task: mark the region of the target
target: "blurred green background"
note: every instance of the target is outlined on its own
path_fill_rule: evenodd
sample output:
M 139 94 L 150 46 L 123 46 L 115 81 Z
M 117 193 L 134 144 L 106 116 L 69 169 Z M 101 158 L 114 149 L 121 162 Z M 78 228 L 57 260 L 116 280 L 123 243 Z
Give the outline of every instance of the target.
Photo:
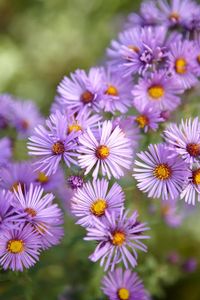
M 110 39 L 116 37 L 127 14 L 137 9 L 142 1 L 130 0 L 0 0 L 0 91 L 11 93 L 18 97 L 36 101 L 43 113 L 47 115 L 51 103 L 55 95 L 56 86 L 64 75 L 72 72 L 77 68 L 87 68 L 101 62 Z M 44 252 L 39 263 L 32 269 L 22 274 L 4 272 L 0 273 L 0 300 L 47 300 L 59 299 L 66 300 L 100 300 L 105 299 L 100 290 L 100 282 L 103 272 L 99 265 L 90 263 L 87 258 L 94 248 L 95 244 L 83 242 L 84 231 L 74 224 L 72 219 L 66 216 L 66 235 L 61 245 Z M 152 229 L 150 234 L 153 238 L 149 242 L 149 254 L 140 256 L 138 272 L 144 280 L 146 287 L 155 295 L 153 299 L 190 300 L 200 300 L 200 289 L 199 285 L 200 275 L 199 267 L 195 273 L 187 275 L 176 266 L 169 265 L 166 260 L 168 253 L 173 250 L 178 251 L 184 258 L 191 257 L 200 258 L 200 229 L 199 212 L 186 221 L 181 229 L 171 229 L 165 225 L 159 214 L 152 216 L 147 213 L 147 206 L 149 202 L 138 190 L 134 188 L 133 180 L 130 175 L 129 181 L 120 182 L 125 188 L 130 207 L 137 207 L 143 220 L 148 220 Z M 195 115 L 199 109 L 199 101 L 197 97 L 193 102 L 185 105 L 181 115 Z M 154 141 L 158 138 L 153 137 Z

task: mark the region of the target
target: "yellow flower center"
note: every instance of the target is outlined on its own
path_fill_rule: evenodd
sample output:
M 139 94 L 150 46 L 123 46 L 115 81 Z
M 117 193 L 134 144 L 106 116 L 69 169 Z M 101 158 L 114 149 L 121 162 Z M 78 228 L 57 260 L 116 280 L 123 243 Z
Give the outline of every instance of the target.
M 126 237 L 124 232 L 120 231 L 116 231 L 113 233 L 113 237 L 112 241 L 113 245 L 117 246 L 121 246 L 125 241 Z
M 166 164 L 160 164 L 158 165 L 157 165 L 153 172 L 154 176 L 159 179 L 162 180 L 166 180 L 170 178 L 171 176 L 171 172 L 172 174 L 171 168 Z
M 186 149 L 189 154 L 194 157 L 196 157 L 200 155 L 200 144 L 191 143 L 187 145 Z
M 149 118 L 148 120 L 147 116 L 143 115 L 139 115 L 135 120 L 138 124 L 139 128 L 144 128 L 145 126 L 149 124 Z
M 65 149 L 64 144 L 61 142 L 57 142 L 53 144 L 52 149 L 53 153 L 57 155 L 62 154 L 64 153 Z
M 130 295 L 129 289 L 128 291 L 126 288 L 120 288 L 118 291 L 118 296 L 120 300 L 128 300 Z
M 7 250 L 12 253 L 15 254 L 23 252 L 24 248 L 24 242 L 21 240 L 10 240 L 7 245 Z
M 74 123 L 76 124 L 69 125 L 68 128 L 68 133 L 71 133 L 73 131 L 77 132 L 83 129 L 82 128 L 78 123 Z
M 162 86 L 160 85 L 155 85 L 151 86 L 148 90 L 148 92 L 149 96 L 155 100 L 159 100 L 160 98 L 164 96 L 164 90 Z
M 116 87 L 112 85 L 109 85 L 106 91 L 105 90 L 105 94 L 113 96 L 118 96 L 118 91 Z
M 42 183 L 47 183 L 49 179 L 47 175 L 46 177 L 46 174 L 43 172 L 39 172 L 37 180 Z
M 137 46 L 131 45 L 129 45 L 128 48 L 134 52 L 139 53 L 140 51 L 140 50 Z
M 109 156 L 110 152 L 109 148 L 105 145 L 100 145 L 96 150 L 96 157 L 100 159 L 105 159 Z
M 24 211 L 30 215 L 31 217 L 35 217 L 37 215 L 36 211 L 32 208 L 26 208 Z
M 178 13 L 174 12 L 172 12 L 169 16 L 169 20 L 173 21 L 174 22 L 178 22 L 180 19 L 180 17 Z
M 176 60 L 175 63 L 175 71 L 179 74 L 185 74 L 187 70 L 187 63 L 185 59 L 184 58 L 180 58 Z
M 90 209 L 92 213 L 96 216 L 100 217 L 100 216 L 104 215 L 105 211 L 107 207 L 107 203 L 106 200 L 100 198 L 98 199 L 92 204 Z
M 196 169 L 198 170 L 193 171 L 192 175 L 192 179 L 194 184 L 199 185 L 200 183 L 200 169 Z
M 91 103 L 93 101 L 94 97 L 94 96 L 90 91 L 86 90 L 86 91 L 82 93 L 81 97 L 81 101 L 85 104 Z

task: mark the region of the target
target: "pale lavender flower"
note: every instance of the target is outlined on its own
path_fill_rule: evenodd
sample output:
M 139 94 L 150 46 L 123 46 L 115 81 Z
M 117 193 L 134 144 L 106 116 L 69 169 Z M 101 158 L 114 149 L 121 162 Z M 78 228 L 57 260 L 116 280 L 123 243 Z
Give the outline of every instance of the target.
M 122 262 L 127 270 L 129 264 L 134 268 L 137 264 L 137 250 L 140 250 L 146 252 L 148 248 L 140 241 L 149 238 L 149 236 L 144 235 L 144 231 L 149 230 L 145 223 L 141 223 L 137 221 L 138 215 L 137 210 L 129 217 L 127 216 L 128 210 L 124 213 L 122 209 L 119 216 L 116 216 L 114 213 L 110 214 L 106 213 L 103 222 L 97 219 L 94 228 L 87 228 L 87 235 L 85 240 L 93 240 L 99 242 L 93 254 L 89 257 L 91 261 L 96 262 L 100 259 L 100 265 L 105 267 L 104 268 L 106 272 L 109 268 L 113 271 L 116 264 Z
M 167 126 L 163 133 L 163 136 L 165 140 L 169 145 L 171 149 L 176 151 L 186 162 L 191 164 L 194 162 L 198 162 L 200 158 L 200 123 L 198 117 L 194 118 L 196 119 L 192 119 L 190 118 L 185 120 L 182 120 L 180 125 L 179 126 L 176 124 L 172 123 Z
M 22 226 L 18 229 L 12 229 L 3 231 L 0 236 L 0 264 L 4 270 L 10 269 L 13 271 L 22 271 L 25 269 L 29 268 L 35 264 L 39 259 L 40 250 L 41 246 L 40 236 L 39 235 L 30 224 L 25 225 L 27 226 Z
M 118 41 L 111 41 L 111 47 L 107 49 L 107 54 L 110 59 L 109 63 L 113 68 L 117 72 L 121 72 L 124 77 L 126 77 L 136 73 L 142 74 L 153 67 L 158 63 L 163 61 L 166 56 L 166 49 L 164 45 L 164 41 L 166 36 L 166 28 L 161 26 L 156 27 L 144 27 L 146 28 L 137 27 L 133 29 L 128 30 L 119 34 Z
M 48 228 L 48 232 L 43 232 L 41 235 L 41 242 L 42 246 L 41 246 L 43 250 L 47 249 L 53 246 L 58 245 L 61 241 L 64 235 L 64 228 L 58 225 L 61 225 L 59 224 L 55 225 L 57 226 L 52 225 Z
M 11 112 L 11 108 L 13 104 L 13 100 L 14 100 L 10 94 L 0 94 L 0 105 L 1 109 L 0 114 L 0 128 L 4 128 L 8 126 L 9 125 L 9 121 Z
M 143 78 L 140 78 L 138 84 L 135 85 L 132 91 L 133 98 L 133 102 L 136 107 L 140 107 L 141 106 L 149 103 L 157 109 L 162 110 L 168 110 L 172 111 L 176 109 L 179 104 L 180 104 L 181 100 L 179 95 L 183 93 L 184 89 L 179 86 L 173 78 L 169 77 L 168 73 L 162 70 L 162 71 L 151 73 L 151 75 Z
M 7 164 L 11 158 L 12 157 L 11 140 L 9 138 L 5 137 L 1 139 L 0 140 L 0 166 L 2 166 L 7 165 Z
M 76 164 L 74 157 L 78 156 L 75 152 L 76 148 L 77 148 L 75 138 L 77 135 L 77 133 L 73 131 L 69 134 L 67 133 L 68 125 L 67 118 L 58 111 L 57 110 L 56 114 L 52 114 L 46 121 L 46 127 L 40 125 L 35 128 L 35 135 L 30 137 L 28 144 L 29 154 L 34 156 L 39 157 L 34 163 L 36 170 L 43 172 L 48 176 L 54 174 L 57 170 L 60 163 L 62 159 L 69 168 L 71 164 Z
M 59 84 L 57 89 L 59 96 L 57 99 L 61 105 L 67 105 L 68 108 L 73 110 L 77 112 L 85 106 L 89 108 L 96 110 L 94 111 L 99 111 L 99 101 L 101 97 L 102 91 L 102 76 L 100 68 L 91 68 L 87 74 L 84 70 L 76 70 L 76 72 L 69 74 L 71 78 L 65 77 Z
M 114 211 L 116 215 L 120 213 L 121 209 L 124 205 L 125 196 L 123 192 L 121 187 L 116 183 L 109 189 L 109 182 L 105 179 L 100 179 L 102 180 L 97 179 L 92 182 L 88 181 L 88 182 L 84 184 L 82 188 L 77 190 L 74 195 L 71 201 L 71 210 L 73 215 L 78 219 L 77 223 L 84 227 L 91 226 L 95 226 L 96 220 L 97 218 L 103 221 L 105 217 L 105 212 L 111 213 Z
M 188 177 L 183 187 L 183 191 L 181 193 L 180 198 L 185 200 L 186 203 L 194 205 L 197 203 L 195 202 L 200 202 L 200 165 L 197 165 L 191 169 Z
M 138 182 L 137 186 L 141 190 L 148 193 L 148 197 L 157 198 L 162 197 L 164 201 L 169 198 L 174 199 L 178 197 L 182 190 L 185 181 L 188 175 L 188 171 L 187 164 L 172 150 L 171 150 L 164 144 L 153 145 L 151 144 L 148 148 L 148 150 L 137 154 L 140 161 L 136 160 L 135 162 L 134 173 L 133 175 Z
M 178 205 L 178 198 L 176 199 L 169 199 L 166 201 L 162 201 L 161 206 L 161 215 L 165 222 L 168 226 L 174 228 L 179 227 L 182 223 L 185 217 L 184 210 L 179 208 Z
M 118 126 L 113 129 L 112 121 L 104 121 L 102 125 L 99 128 L 98 134 L 95 136 L 93 132 L 89 128 L 83 135 L 79 137 L 79 141 L 80 145 L 78 150 L 80 154 L 79 155 L 78 159 L 80 167 L 85 169 L 85 176 L 94 168 L 92 175 L 96 179 L 100 170 L 104 176 L 107 176 L 110 180 L 111 176 L 119 178 L 124 175 L 124 170 L 130 169 L 132 154 L 131 144 L 129 140 Z
M 136 273 L 131 272 L 131 270 L 127 270 L 123 271 L 122 268 L 118 268 L 112 272 L 108 272 L 108 274 L 103 277 L 102 282 L 102 289 L 104 293 L 109 299 L 110 300 L 148 300 L 150 299 L 147 292 L 145 291 L 144 286 L 142 282 Z

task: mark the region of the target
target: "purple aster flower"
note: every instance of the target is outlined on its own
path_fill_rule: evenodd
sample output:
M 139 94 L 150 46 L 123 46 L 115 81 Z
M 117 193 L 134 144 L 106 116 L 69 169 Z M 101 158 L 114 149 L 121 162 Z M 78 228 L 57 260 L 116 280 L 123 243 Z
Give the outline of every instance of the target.
M 139 128 L 143 129 L 145 133 L 149 130 L 151 130 L 156 131 L 158 128 L 158 123 L 163 122 L 164 120 L 161 116 L 161 111 L 150 103 L 146 103 L 148 104 L 137 106 L 136 108 L 139 113 L 138 115 L 134 117 L 134 120 L 136 124 Z
M 102 179 L 101 180 L 97 179 L 92 182 L 88 182 L 84 184 L 82 188 L 77 190 L 74 195 L 71 201 L 71 208 L 72 214 L 78 218 L 77 224 L 85 227 L 90 226 L 95 226 L 96 219 L 98 218 L 103 221 L 105 217 L 106 212 L 110 213 L 114 211 L 116 215 L 120 213 L 121 209 L 124 205 L 125 196 L 123 192 L 121 187 L 116 183 L 108 190 L 109 181 Z
M 176 82 L 173 78 L 169 77 L 165 71 L 161 71 L 159 72 L 151 73 L 150 77 L 140 78 L 138 84 L 134 86 L 133 91 L 132 89 L 132 94 L 134 98 L 134 104 L 136 107 L 140 107 L 145 104 L 149 103 L 157 109 L 162 110 L 168 110 L 172 111 L 177 108 L 181 101 L 178 95 L 184 92 L 184 91 Z
M 81 110 L 84 106 L 86 106 L 97 111 L 99 110 L 99 101 L 101 97 L 102 91 L 102 74 L 100 68 L 91 68 L 87 74 L 84 70 L 76 70 L 75 73 L 71 73 L 71 78 L 65 77 L 58 86 L 57 90 L 59 95 L 58 101 L 63 105 L 67 105 L 68 108 L 73 110 L 77 112 L 77 111 Z
M 197 4 L 193 1 L 189 0 L 171 0 L 169 4 L 168 1 L 164 0 L 158 0 L 158 4 L 160 9 L 159 18 L 160 20 L 168 26 L 173 27 L 178 25 L 185 26 L 192 18 L 193 12 L 194 14 L 197 8 Z
M 0 193 L 0 234 L 1 234 L 3 230 L 10 229 L 15 227 L 15 229 L 18 225 L 17 221 L 21 221 L 19 222 L 25 221 L 25 219 L 23 219 L 23 216 L 17 213 L 17 211 L 13 208 L 12 204 L 13 200 L 13 194 L 4 190 L 1 190 Z
M 30 184 L 35 181 L 35 175 L 32 168 L 31 162 L 23 161 L 25 162 L 14 162 L 10 163 L 5 167 L 1 168 L 0 181 L 0 187 L 7 190 L 14 192 L 14 190 L 18 190 L 20 184 L 23 191 L 25 188 L 29 188 Z
M 111 68 L 107 68 L 109 69 L 102 69 L 104 88 L 104 92 L 100 101 L 100 105 L 103 110 L 107 112 L 115 113 L 117 111 L 123 113 L 127 112 L 129 106 L 130 108 L 132 101 L 131 90 L 133 86 L 133 82 L 131 77 L 128 77 L 125 81 L 120 75 L 120 74 L 114 72 L 113 73 Z
M 146 0 L 148 1 L 144 1 L 141 3 L 140 10 L 139 14 L 133 13 L 131 13 L 128 17 L 128 21 L 126 25 L 124 26 L 127 28 L 133 28 L 138 25 L 143 26 L 152 26 L 157 25 L 161 22 L 159 22 L 160 18 L 160 12 L 157 6 L 156 7 L 156 2 L 151 0 Z
M 0 140 L 0 166 L 2 166 L 7 165 L 7 164 L 11 158 L 12 157 L 11 142 L 9 138 L 5 137 L 1 139 Z
M 152 144 L 148 147 L 148 151 L 141 152 L 136 155 L 140 158 L 140 161 L 136 160 L 135 162 L 134 173 L 133 175 L 138 182 L 137 187 L 144 192 L 148 192 L 148 197 L 159 198 L 162 196 L 163 200 L 168 200 L 168 198 L 175 199 L 179 195 L 182 190 L 183 185 L 187 177 L 188 173 L 187 164 L 177 155 L 164 144 L 152 145 Z
M 2 233 L 0 236 L 0 263 L 4 270 L 9 269 L 13 271 L 23 271 L 25 267 L 26 269 L 29 268 L 35 264 L 39 260 L 39 256 L 41 245 L 40 239 L 39 235 L 29 223 L 27 225 L 18 229 L 12 229 L 4 231 Z
M 139 73 L 142 74 L 153 67 L 158 63 L 163 61 L 166 56 L 166 50 L 164 46 L 164 42 L 166 35 L 166 31 L 165 27 L 160 26 L 155 28 L 151 27 L 147 27 L 143 28 L 139 27 L 133 28 L 119 34 L 118 41 L 111 41 L 111 47 L 106 51 L 110 59 L 110 64 L 115 71 L 120 71 L 124 77 Z
M 34 127 L 39 124 L 43 124 L 44 121 L 38 109 L 38 108 L 34 102 L 30 100 L 24 101 L 16 101 L 18 100 L 14 101 L 11 107 L 10 116 L 10 121 L 13 126 L 17 129 L 20 138 L 26 138 L 34 132 Z
M 186 162 L 191 164 L 195 162 L 199 161 L 200 155 L 200 123 L 198 117 L 194 118 L 196 119 L 186 119 L 186 121 L 182 120 L 180 125 L 178 127 L 177 125 L 173 123 L 168 125 L 166 129 L 164 131 L 164 138 L 171 148 L 177 152 Z
M 108 274 L 103 277 L 102 282 L 102 289 L 104 293 L 109 299 L 110 300 L 148 300 L 150 299 L 146 291 L 145 292 L 144 286 L 142 282 L 139 278 L 137 274 L 132 272 L 129 269 L 124 271 L 123 272 L 122 268 L 117 268 L 116 270 L 112 272 L 108 272 Z
M 141 223 L 137 221 L 138 215 L 137 210 L 129 217 L 127 216 L 128 210 L 124 213 L 122 209 L 119 216 L 116 216 L 114 212 L 111 214 L 105 213 L 105 218 L 103 222 L 97 219 L 94 227 L 90 228 L 87 228 L 87 236 L 84 240 L 93 240 L 99 242 L 93 254 L 89 257 L 91 261 L 95 262 L 101 260 L 100 265 L 105 267 L 104 268 L 106 272 L 110 267 L 112 272 L 115 266 L 115 265 L 121 262 L 125 265 L 126 269 L 128 268 L 129 264 L 134 268 L 137 264 L 137 251 L 135 250 L 140 250 L 146 252 L 148 248 L 140 241 L 149 238 L 149 236 L 143 235 L 144 231 L 149 230 L 145 223 Z
M 112 121 L 104 121 L 101 127 L 99 127 L 99 131 L 97 136 L 94 135 L 92 131 L 88 128 L 87 132 L 83 133 L 83 135 L 79 137 L 80 146 L 78 150 L 80 154 L 78 158 L 80 167 L 82 168 L 86 168 L 85 175 L 87 174 L 94 168 L 92 175 L 96 179 L 100 170 L 102 171 L 103 177 L 107 175 L 109 179 L 113 176 L 116 178 L 119 178 L 124 175 L 124 169 L 130 169 L 132 154 L 131 144 L 129 140 L 118 126 L 113 129 Z
M 171 72 L 173 80 L 174 81 L 178 83 L 179 85 L 185 89 L 191 88 L 193 86 L 198 82 L 197 76 L 198 74 L 198 67 L 197 57 L 198 55 L 196 45 L 191 41 L 185 40 L 183 41 L 179 41 L 171 44 L 170 51 L 168 56 L 168 60 L 169 68 Z
M 45 250 L 53 246 L 58 245 L 61 241 L 64 235 L 64 228 L 60 226 L 56 225 L 58 226 L 50 226 L 48 229 L 48 234 L 47 232 L 42 234 L 41 237 L 41 242 L 42 246 L 41 246 L 43 250 Z
M 183 190 L 180 196 L 180 198 L 185 200 L 186 203 L 194 205 L 197 203 L 195 202 L 200 202 L 200 165 L 196 166 L 192 169 L 191 169 L 188 177 L 183 187 Z
M 185 261 L 182 265 L 182 269 L 184 272 L 191 273 L 196 271 L 198 264 L 197 259 L 195 258 L 190 258 L 186 260 Z
M 68 125 L 67 118 L 59 112 L 57 110 L 56 114 L 52 114 L 46 121 L 46 127 L 40 125 L 35 128 L 35 135 L 30 137 L 28 144 L 29 154 L 40 158 L 34 163 L 36 170 L 43 172 L 48 176 L 52 175 L 57 171 L 59 163 L 63 159 L 65 163 L 69 168 L 71 164 L 76 164 L 74 157 L 78 155 L 75 152 L 77 146 L 76 145 L 75 137 L 77 136 L 77 133 L 73 131 L 69 135 L 67 131 Z
M 29 190 L 23 192 L 20 185 L 17 193 L 15 190 L 15 198 L 13 202 L 13 206 L 26 213 L 25 217 L 27 221 L 33 225 L 41 234 L 48 233 L 48 229 L 53 225 L 61 224 L 63 222 L 62 217 L 62 212 L 60 208 L 59 208 L 57 204 L 53 204 L 54 194 L 50 193 L 43 196 L 44 190 L 39 186 L 35 186 L 31 183 Z
M 120 116 L 113 119 L 112 120 L 113 127 L 114 129 L 117 125 L 121 129 L 127 139 L 128 138 L 131 142 L 132 148 L 134 151 L 135 152 L 138 147 L 138 141 L 139 141 L 141 137 L 139 133 L 140 133 L 138 128 L 135 124 L 134 117 L 132 116 Z
M 0 105 L 1 109 L 0 114 L 0 128 L 4 128 L 8 126 L 9 122 L 9 117 L 11 112 L 11 108 L 13 104 L 13 99 L 11 95 L 7 94 L 0 94 Z
M 183 210 L 178 209 L 178 199 L 172 199 L 174 200 L 168 199 L 167 201 L 163 201 L 161 204 L 161 215 L 167 225 L 174 228 L 179 227 L 182 223 L 184 219 L 184 214 Z

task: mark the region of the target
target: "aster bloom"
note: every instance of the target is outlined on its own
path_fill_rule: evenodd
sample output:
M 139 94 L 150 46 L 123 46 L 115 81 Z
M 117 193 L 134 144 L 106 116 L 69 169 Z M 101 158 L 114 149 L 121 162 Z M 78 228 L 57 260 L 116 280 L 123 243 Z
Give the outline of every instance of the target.
M 5 137 L 1 139 L 0 140 L 0 166 L 2 166 L 6 165 L 11 158 L 12 157 L 11 142 L 9 138 Z
M 23 192 L 20 185 L 17 193 L 15 190 L 15 198 L 13 202 L 13 206 L 26 213 L 25 217 L 27 221 L 33 225 L 41 234 L 48 232 L 49 227 L 53 225 L 62 224 L 62 212 L 60 208 L 59 208 L 57 204 L 53 204 L 54 195 L 51 192 L 43 196 L 44 190 L 39 186 L 35 186 L 31 183 L 29 190 Z
M 179 227 L 182 223 L 185 217 L 183 209 L 180 210 L 178 206 L 178 198 L 176 199 L 172 199 L 174 200 L 169 199 L 166 201 L 162 201 L 161 206 L 161 215 L 167 225 L 173 228 Z
M 53 246 L 60 244 L 61 241 L 64 235 L 64 228 L 60 226 L 59 227 L 57 223 L 57 226 L 51 226 L 48 228 L 48 232 L 49 233 L 45 232 L 41 235 L 41 246 L 43 250 L 45 250 Z
M 6 190 L 1 190 L 0 193 L 0 232 L 1 234 L 3 230 L 10 229 L 18 226 L 17 220 L 18 221 L 22 222 L 24 221 L 25 223 L 25 219 L 23 219 L 23 216 L 17 213 L 17 212 L 12 205 L 13 200 L 13 196 L 12 193 L 8 192 L 4 191 Z
M 100 68 L 91 68 L 87 74 L 84 70 L 76 70 L 75 73 L 71 73 L 70 76 L 72 78 L 65 77 L 60 83 L 57 88 L 57 90 L 59 97 L 57 98 L 61 105 L 67 105 L 68 108 L 73 110 L 77 112 L 85 106 L 96 111 L 99 111 L 99 101 L 101 97 L 102 91 L 102 76 Z
M 185 200 L 186 203 L 194 205 L 197 203 L 195 202 L 200 202 L 200 165 L 195 165 L 190 171 L 188 178 L 183 187 L 183 190 L 180 196 L 180 198 Z
M 108 274 L 103 277 L 102 282 L 102 289 L 104 293 L 109 299 L 110 300 L 149 300 L 149 297 L 147 293 L 144 288 L 144 286 L 142 282 L 139 278 L 137 274 L 132 272 L 129 269 L 124 271 L 123 272 L 122 268 L 117 268 L 116 270 L 112 272 L 108 272 Z
M 160 11 L 159 15 L 159 19 L 163 22 L 168 26 L 173 27 L 178 25 L 185 26 L 191 20 L 194 13 L 195 13 L 198 6 L 197 5 L 194 1 L 188 0 L 172 0 L 169 2 L 165 0 L 158 0 L 158 4 Z
M 168 110 L 172 111 L 177 108 L 181 101 L 178 95 L 183 93 L 184 91 L 176 82 L 174 79 L 169 77 L 166 71 L 155 72 L 150 74 L 150 75 L 143 78 L 140 78 L 138 84 L 134 86 L 132 92 L 133 98 L 133 102 L 135 107 L 140 107 L 149 103 L 157 109 L 162 110 Z
M 169 146 L 177 152 L 186 162 L 191 164 L 194 162 L 198 162 L 200 158 L 200 123 L 198 117 L 194 119 L 189 118 L 184 121 L 183 119 L 178 127 L 177 125 L 173 123 L 168 125 L 163 134 L 165 140 L 169 145 Z
M 148 197 L 159 198 L 162 196 L 163 200 L 167 200 L 168 198 L 175 199 L 179 195 L 182 190 L 183 185 L 187 177 L 188 173 L 187 165 L 174 151 L 170 149 L 164 144 L 153 145 L 151 144 L 146 151 L 138 153 L 137 155 L 140 161 L 136 160 L 135 162 L 134 173 L 133 175 L 138 182 L 137 186 L 141 190 L 148 193 Z
M 78 157 L 79 164 L 81 168 L 86 168 L 85 175 L 87 174 L 94 168 L 92 175 L 96 179 L 100 170 L 101 170 L 102 174 L 110 179 L 112 177 L 119 178 L 124 175 L 124 170 L 130 168 L 132 156 L 132 150 L 130 147 L 131 144 L 129 140 L 118 126 L 113 129 L 112 121 L 104 121 L 102 125 L 99 128 L 99 133 L 95 136 L 93 132 L 89 128 L 83 135 L 79 137 L 80 146 L 78 150 L 80 154 Z
M 141 4 L 139 14 L 133 13 L 131 13 L 128 17 L 128 21 L 125 26 L 127 28 L 132 28 L 138 25 L 143 26 L 151 26 L 158 25 L 160 20 L 160 12 L 157 6 L 156 7 L 156 2 L 151 0 L 146 0 L 148 1 L 143 1 Z
M 18 189 L 20 185 L 23 191 L 25 188 L 29 188 L 30 184 L 35 181 L 35 175 L 32 168 L 31 162 L 25 161 L 23 162 L 12 162 L 1 168 L 0 181 L 0 187 L 6 190 L 13 192 L 18 190 Z
M 35 264 L 39 259 L 41 244 L 39 235 L 30 224 L 25 225 L 27 226 L 22 226 L 18 229 L 13 229 L 7 230 L 2 232 L 0 236 L 0 264 L 4 270 L 10 269 L 13 271 L 23 271 L 25 267 L 26 269 L 29 268 Z
M 194 42 L 186 40 L 182 41 L 178 41 L 174 43 L 172 43 L 170 49 L 168 59 L 169 68 L 172 74 L 173 78 L 173 80 L 177 82 L 179 85 L 185 89 L 191 88 L 193 86 L 198 82 L 197 76 L 198 74 L 198 70 L 197 55 L 198 55 L 196 46 Z
M 34 132 L 34 127 L 39 124 L 43 124 L 44 121 L 38 109 L 38 108 L 34 102 L 30 100 L 23 101 L 19 101 L 15 100 L 12 105 L 11 107 L 10 114 L 10 123 L 17 129 L 20 138 L 26 138 Z
M 52 114 L 46 121 L 46 127 L 40 125 L 35 128 L 35 135 L 30 137 L 28 144 L 29 154 L 40 158 L 34 162 L 35 169 L 39 171 L 44 172 L 47 177 L 53 174 L 57 171 L 59 163 L 60 163 L 62 159 L 69 168 L 71 164 L 76 164 L 74 157 L 78 156 L 75 152 L 77 146 L 76 145 L 75 137 L 78 136 L 76 132 L 67 133 L 68 125 L 67 118 L 58 111 L 57 110 L 56 114 Z
M 100 101 L 100 105 L 103 110 L 107 112 L 115 113 L 117 111 L 123 113 L 127 112 L 129 106 L 130 108 L 132 101 L 131 91 L 133 84 L 132 79 L 133 78 L 129 77 L 125 80 L 120 76 L 120 74 L 114 72 L 113 73 L 111 68 L 107 68 L 109 69 L 102 69 L 102 78 L 104 85 L 104 92 Z
M 151 130 L 155 131 L 158 129 L 158 125 L 159 123 L 164 121 L 164 120 L 161 116 L 161 111 L 150 103 L 146 103 L 148 104 L 137 106 L 136 108 L 139 113 L 138 115 L 134 117 L 134 120 L 136 124 L 139 128 L 143 129 L 145 133 L 149 130 Z
M 11 108 L 13 104 L 13 99 L 11 95 L 9 94 L 0 94 L 0 105 L 1 109 L 0 114 L 0 128 L 5 128 L 9 123 L 9 119 L 11 111 Z
M 119 34 L 118 41 L 111 41 L 111 48 L 107 49 L 107 54 L 110 59 L 109 63 L 115 71 L 120 71 L 124 77 L 126 77 L 136 73 L 142 74 L 153 67 L 158 63 L 163 61 L 166 56 L 166 49 L 164 45 L 164 41 L 166 36 L 166 31 L 165 27 L 160 26 L 155 28 L 151 27 L 144 27 L 146 28 L 137 27 L 133 29 L 128 30 Z
M 69 186 L 72 190 L 77 190 L 78 188 L 82 188 L 84 183 L 83 178 L 80 176 L 76 175 L 72 175 L 67 178 L 67 182 Z
M 124 205 L 125 196 L 123 192 L 121 187 L 116 183 L 108 190 L 109 182 L 105 179 L 100 179 L 102 180 L 97 179 L 92 182 L 88 182 L 84 184 L 82 188 L 77 190 L 74 195 L 71 201 L 71 208 L 72 214 L 78 218 L 77 224 L 79 224 L 85 227 L 90 226 L 95 226 L 96 219 L 98 218 L 103 221 L 106 212 L 110 212 L 115 211 L 116 215 L 120 213 L 121 209 Z
M 100 265 L 105 267 L 104 268 L 106 272 L 110 267 L 112 272 L 116 264 L 123 262 L 124 266 L 128 268 L 129 264 L 134 268 L 137 264 L 137 251 L 135 250 L 140 250 L 146 252 L 148 248 L 140 241 L 149 238 L 149 236 L 144 235 L 144 231 L 149 230 L 145 223 L 141 223 L 137 221 L 138 215 L 136 210 L 129 218 L 127 215 L 128 211 L 124 212 L 121 209 L 120 215 L 116 215 L 113 211 L 111 214 L 105 213 L 105 218 L 103 222 L 97 219 L 95 225 L 95 227 L 87 228 L 87 236 L 84 240 L 93 240 L 99 242 L 93 254 L 89 257 L 91 261 L 95 262 L 100 260 Z

